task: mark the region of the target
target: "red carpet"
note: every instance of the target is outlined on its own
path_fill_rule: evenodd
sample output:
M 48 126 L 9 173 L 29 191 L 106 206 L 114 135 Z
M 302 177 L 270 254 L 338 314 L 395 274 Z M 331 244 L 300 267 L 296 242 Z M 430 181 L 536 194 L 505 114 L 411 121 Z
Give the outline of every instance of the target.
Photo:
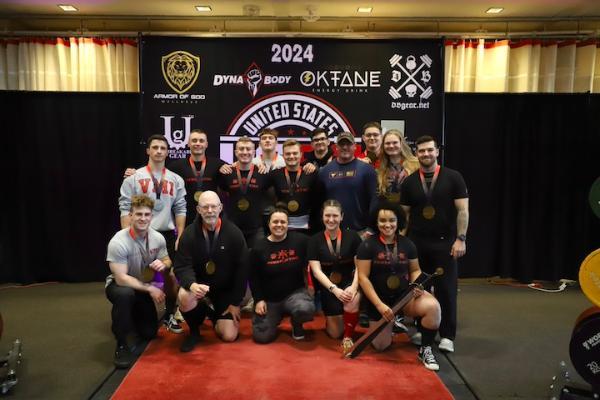
M 152 342 L 128 374 L 115 393 L 112 399 L 259 399 L 263 400 L 296 399 L 415 399 L 452 399 L 451 395 L 435 373 L 425 369 L 417 359 L 415 347 L 409 343 L 406 335 L 398 335 L 391 349 L 382 353 L 375 353 L 370 347 L 355 360 L 342 359 L 339 342 L 329 338 L 324 331 L 324 317 L 318 317 L 314 322 L 306 324 L 308 340 L 298 343 L 290 337 L 290 327 L 287 321 L 280 327 L 281 332 L 276 342 L 266 345 L 259 345 L 252 342 L 250 320 L 245 317 L 242 321 L 241 335 L 237 342 L 225 344 L 219 341 L 210 326 L 205 324 L 202 328 L 203 339 L 193 352 L 185 354 L 180 353 L 178 348 L 184 336 L 171 334 L 162 329 L 157 339 Z

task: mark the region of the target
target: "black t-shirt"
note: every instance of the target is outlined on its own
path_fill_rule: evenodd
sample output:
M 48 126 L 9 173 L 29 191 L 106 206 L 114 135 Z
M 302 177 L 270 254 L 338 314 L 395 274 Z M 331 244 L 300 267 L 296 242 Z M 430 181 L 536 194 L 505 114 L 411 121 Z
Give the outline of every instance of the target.
M 265 238 L 259 241 L 251 250 L 250 284 L 255 304 L 259 301 L 264 300 L 268 302 L 280 302 L 295 291 L 305 286 L 304 278 L 307 265 L 307 245 L 308 239 L 305 235 L 295 232 L 288 232 L 286 239 L 280 242 L 272 242 Z
M 342 241 L 340 250 L 341 256 L 339 260 L 336 260 L 336 257 L 330 253 L 324 233 L 324 231 L 319 232 L 311 237 L 308 246 L 308 260 L 316 260 L 320 262 L 323 273 L 328 276 L 333 272 L 337 272 L 341 274 L 343 282 L 353 281 L 352 280 L 355 267 L 354 260 L 357 250 L 361 243 L 361 240 L 357 232 L 353 230 L 342 230 Z M 334 252 L 336 249 L 337 240 L 331 240 Z
M 401 204 L 411 207 L 408 231 L 410 235 L 425 236 L 439 236 L 456 237 L 456 219 L 457 213 L 454 199 L 468 198 L 467 188 L 462 175 L 458 172 L 446 167 L 441 167 L 436 183 L 432 192 L 431 204 L 429 204 L 421 183 L 419 171 L 414 172 L 403 181 L 401 188 Z M 434 207 L 435 213 L 431 219 L 426 219 L 423 215 L 423 209 L 429 205 Z
M 298 172 L 289 171 L 290 182 L 295 188 L 292 196 L 285 176 L 285 167 L 280 169 L 272 170 L 269 174 L 269 186 L 273 186 L 275 191 L 276 201 L 287 204 L 293 200 L 298 202 L 299 207 L 296 211 L 288 210 L 290 216 L 297 216 L 308 215 L 315 206 L 316 202 L 314 191 L 318 176 L 317 172 L 307 174 L 302 171 L 297 185 L 295 185 L 296 179 Z
M 197 188 L 197 178 L 192 169 L 188 158 L 176 160 L 169 164 L 168 169 L 182 177 L 185 183 L 186 192 L 187 212 L 186 225 L 192 224 L 197 214 L 196 207 L 197 203 L 193 196 L 197 190 L 204 191 L 209 190 L 217 192 L 217 182 L 218 170 L 224 163 L 221 159 L 206 157 L 207 162 L 202 180 L 202 184 L 201 188 Z M 200 172 L 202 166 L 200 162 L 195 162 L 196 171 Z
M 330 147 L 328 150 L 326 154 L 321 158 L 320 159 L 316 157 L 314 151 L 304 153 L 304 164 L 308 162 L 312 163 L 321 168 L 333 159 L 333 153 Z
M 236 305 L 240 303 L 245 292 L 248 273 L 248 251 L 245 240 L 240 230 L 231 222 L 223 219 L 216 245 L 213 250 L 207 253 L 206 242 L 202 230 L 201 218 L 197 218 L 194 223 L 186 227 L 180 239 L 178 249 L 174 257 L 174 272 L 182 287 L 188 289 L 193 282 L 210 285 L 210 293 L 224 295 L 229 298 L 229 304 Z M 208 232 L 210 244 L 214 243 L 214 232 Z M 208 261 L 213 261 L 214 266 L 207 266 Z
M 402 293 L 408 286 L 409 282 L 409 260 L 417 259 L 417 252 L 416 247 L 410 239 L 400 235 L 397 236 L 397 260 L 392 260 L 393 248 L 393 244 L 384 245 L 380 240 L 378 236 L 374 235 L 362 242 L 357 251 L 357 260 L 371 260 L 371 266 L 369 278 L 378 296 L 382 298 L 389 298 L 396 297 Z M 399 286 L 395 287 L 388 285 L 390 278 L 394 275 L 400 279 Z
M 245 195 L 241 192 L 235 168 L 232 173 L 226 175 L 219 173 L 218 178 L 218 185 L 221 189 L 229 194 L 229 199 L 226 205 L 226 213 L 229 219 L 234 223 L 245 233 L 251 232 L 262 227 L 262 217 L 266 195 L 265 193 L 268 183 L 268 175 L 258 173 L 258 169 L 255 167 Z M 239 204 L 242 199 L 248 202 L 248 208 L 245 210 L 240 209 Z M 250 171 L 240 171 L 241 176 L 244 183 Z

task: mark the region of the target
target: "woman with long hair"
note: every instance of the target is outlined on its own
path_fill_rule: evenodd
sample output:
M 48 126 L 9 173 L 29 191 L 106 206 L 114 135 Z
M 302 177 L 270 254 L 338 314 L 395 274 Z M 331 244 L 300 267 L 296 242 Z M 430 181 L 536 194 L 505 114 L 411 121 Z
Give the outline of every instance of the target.
M 396 129 L 390 129 L 384 135 L 382 141 L 382 151 L 380 157 L 380 163 L 377 172 L 377 187 L 379 196 L 393 202 L 398 202 L 400 197 L 400 186 L 403 180 L 414 171 L 418 170 L 419 166 L 418 160 L 413 154 L 402 133 Z

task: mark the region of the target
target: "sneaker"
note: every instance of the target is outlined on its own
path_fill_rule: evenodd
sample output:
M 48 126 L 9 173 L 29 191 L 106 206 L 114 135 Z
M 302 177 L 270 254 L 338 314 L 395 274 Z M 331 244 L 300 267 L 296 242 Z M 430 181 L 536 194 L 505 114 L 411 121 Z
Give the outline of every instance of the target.
M 454 344 L 452 340 L 447 338 L 441 338 L 441 340 L 438 346 L 439 349 L 446 352 L 453 353 L 454 351 Z
M 184 338 L 184 339 L 180 347 L 180 352 L 186 353 L 192 351 L 200 340 L 200 336 L 198 335 L 189 335 Z
M 179 307 L 177 307 L 176 311 L 173 316 L 174 316 L 175 320 L 180 324 L 185 321 L 185 320 L 182 315 L 179 309 Z
M 408 328 L 403 324 L 404 318 L 403 316 L 398 316 L 398 314 L 395 318 L 394 323 L 392 330 L 392 332 L 396 334 L 400 334 L 408 332 Z
M 431 346 L 424 346 L 420 348 L 418 357 L 426 368 L 432 371 L 439 371 L 439 365 L 436 360 L 433 354 Z
M 350 351 L 354 345 L 352 338 L 348 337 L 344 337 L 341 344 L 343 353 L 345 355 L 347 355 Z
M 302 324 L 294 323 L 292 323 L 292 338 L 295 340 L 303 340 L 305 337 L 305 331 Z
M 114 357 L 114 364 L 116 368 L 121 369 L 129 368 L 135 359 L 135 358 L 128 346 L 124 345 L 117 345 Z
M 252 313 L 254 310 L 254 303 L 253 298 L 250 298 L 249 300 L 241 309 L 242 312 Z
M 369 319 L 368 315 L 364 313 L 360 313 L 359 318 L 359 325 L 364 328 L 369 328 Z
M 168 331 L 172 332 L 173 333 L 179 334 L 183 332 L 183 329 L 175 317 L 174 314 L 170 314 L 167 318 L 164 319 L 163 323 Z
M 421 332 L 416 332 L 410 339 L 413 344 L 417 346 L 421 346 L 422 342 L 422 336 Z

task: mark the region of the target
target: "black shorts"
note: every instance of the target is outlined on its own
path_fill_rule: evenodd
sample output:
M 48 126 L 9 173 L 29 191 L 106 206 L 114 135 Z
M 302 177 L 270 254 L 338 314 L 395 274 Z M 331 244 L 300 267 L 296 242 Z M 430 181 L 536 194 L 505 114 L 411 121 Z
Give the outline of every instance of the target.
M 367 299 L 366 311 L 368 316 L 371 321 L 376 321 L 382 318 L 381 314 L 377 310 L 375 306 L 369 301 Z M 399 295 L 394 297 L 379 297 L 383 302 L 391 308 L 403 297 Z
M 325 316 L 342 315 L 344 311 L 343 308 L 343 303 L 332 293 L 326 288 L 319 284 L 318 286 L 319 290 L 322 309 Z M 349 279 L 344 280 L 337 286 L 342 289 L 346 288 L 352 284 L 352 280 Z
M 222 315 L 229 306 L 230 304 L 226 296 L 215 293 L 210 293 L 207 297 L 211 304 L 214 309 L 214 311 L 207 309 L 207 316 L 214 324 L 218 319 L 232 320 L 233 316 L 229 313 Z M 199 301 L 199 305 L 205 306 L 209 305 L 204 301 Z

